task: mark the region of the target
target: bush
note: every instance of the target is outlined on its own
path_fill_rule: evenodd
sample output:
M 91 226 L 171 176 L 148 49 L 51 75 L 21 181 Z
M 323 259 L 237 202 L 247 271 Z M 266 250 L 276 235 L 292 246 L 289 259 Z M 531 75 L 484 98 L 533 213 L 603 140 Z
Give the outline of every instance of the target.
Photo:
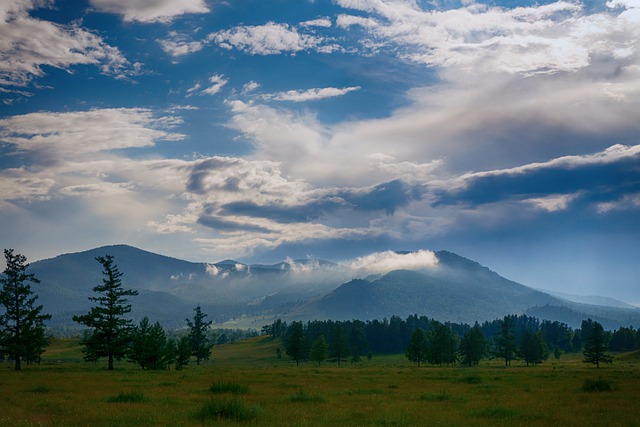
M 587 392 L 596 392 L 609 391 L 612 389 L 611 384 L 607 381 L 601 378 L 597 379 L 598 380 L 586 379 L 582 386 L 582 391 Z
M 124 393 L 122 392 L 117 395 L 110 397 L 108 400 L 109 403 L 139 403 L 144 401 L 144 396 L 142 392 L 138 392 Z
M 217 383 L 211 385 L 209 389 L 210 393 L 219 394 L 230 393 L 236 395 L 243 394 L 247 394 L 249 391 L 248 387 L 240 384 L 229 382 L 218 381 Z
M 452 395 L 447 391 L 442 391 L 437 393 L 431 394 L 423 394 L 420 396 L 420 400 L 424 400 L 434 402 L 439 402 L 452 400 Z
M 305 403 L 312 402 L 324 402 L 325 398 L 318 394 L 311 394 L 304 390 L 300 389 L 299 391 L 290 398 L 291 402 L 301 402 Z
M 212 419 L 225 419 L 243 422 L 252 420 L 258 417 L 260 409 L 259 407 L 254 405 L 250 406 L 239 400 L 235 399 L 219 399 L 215 398 L 194 415 L 199 422 L 205 422 Z

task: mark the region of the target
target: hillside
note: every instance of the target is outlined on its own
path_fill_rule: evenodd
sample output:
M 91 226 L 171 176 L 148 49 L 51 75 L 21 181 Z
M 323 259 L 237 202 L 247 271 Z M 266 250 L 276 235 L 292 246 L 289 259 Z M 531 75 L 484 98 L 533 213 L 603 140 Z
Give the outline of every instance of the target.
M 412 314 L 424 315 L 441 320 L 468 323 L 493 319 L 509 314 L 526 314 L 565 322 L 576 328 L 585 317 L 592 317 L 610 328 L 640 323 L 640 310 L 583 304 L 556 297 L 509 280 L 473 261 L 447 251 L 436 252 L 437 265 L 415 270 L 396 270 L 385 273 L 372 274 L 319 260 L 291 260 L 271 265 L 248 265 L 231 259 L 212 264 L 189 262 L 145 251 L 125 245 L 117 245 L 98 248 L 83 252 L 61 255 L 55 258 L 34 262 L 29 269 L 42 281 L 34 287 L 46 312 L 53 315 L 50 325 L 59 328 L 78 328 L 71 320 L 73 314 L 81 314 L 89 310 L 92 288 L 102 280 L 102 266 L 94 259 L 98 256 L 112 255 L 121 272 L 124 286 L 138 291 L 140 295 L 132 299 L 132 317 L 137 320 L 146 315 L 168 327 L 181 327 L 196 305 L 201 305 L 211 320 L 219 323 L 232 319 L 247 319 L 243 324 L 258 328 L 273 318 L 280 317 L 286 320 L 335 319 L 380 319 L 394 315 L 405 317 Z

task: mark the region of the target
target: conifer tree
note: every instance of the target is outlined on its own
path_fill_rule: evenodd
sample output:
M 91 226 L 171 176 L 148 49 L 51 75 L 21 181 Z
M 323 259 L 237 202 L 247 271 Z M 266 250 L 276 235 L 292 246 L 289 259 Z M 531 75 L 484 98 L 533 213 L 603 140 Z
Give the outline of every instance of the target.
M 427 336 L 428 346 L 428 361 L 431 363 L 440 365 L 454 363 L 456 359 L 457 342 L 455 337 L 449 326 L 436 321 L 432 325 Z
M 327 357 L 328 353 L 328 346 L 324 335 L 320 335 L 311 345 L 310 352 L 310 359 L 313 361 L 318 363 L 318 367 Z
M 505 366 L 510 366 L 512 360 L 514 359 L 516 350 L 515 328 L 512 316 L 505 316 L 500 324 L 500 330 L 495 338 L 496 348 L 495 355 L 505 360 Z
M 340 322 L 336 322 L 333 329 L 333 336 L 330 345 L 330 350 L 331 356 L 336 358 L 339 367 L 341 364 L 341 360 L 349 356 L 349 346 L 347 336 Z
M 142 369 L 164 369 L 167 363 L 171 363 L 173 357 L 170 353 L 174 350 L 168 347 L 166 335 L 164 330 L 158 321 L 152 325 L 146 315 L 135 328 L 132 333 L 129 354 L 129 358 L 134 362 L 139 364 Z
M 52 315 L 42 314 L 42 305 L 34 306 L 38 296 L 32 291 L 30 283 L 39 283 L 38 279 L 32 274 L 27 274 L 26 271 L 29 266 L 26 257 L 20 254 L 14 254 L 13 249 L 4 249 L 6 267 L 0 280 L 0 303 L 4 308 L 5 313 L 0 316 L 0 349 L 13 357 L 15 364 L 15 370 L 21 370 L 21 363 L 23 359 L 27 361 L 38 361 L 47 344 L 47 340 L 44 331 L 44 322 L 50 319 Z
M 589 331 L 586 337 L 583 352 L 584 357 L 583 362 L 595 364 L 598 369 L 601 363 L 612 363 L 613 357 L 606 353 L 608 346 L 605 332 L 601 324 L 589 318 L 586 322 L 583 321 L 582 329 L 585 329 Z
M 211 354 L 211 350 L 213 345 L 213 340 L 210 333 L 210 329 L 211 321 L 206 321 L 207 314 L 203 313 L 200 306 L 198 306 L 194 309 L 195 313 L 193 321 L 186 319 L 189 329 L 189 340 L 191 345 L 192 355 L 196 357 L 196 363 L 199 365 L 202 360 L 208 360 Z
M 91 335 L 87 335 L 82 344 L 93 347 L 84 354 L 89 355 L 93 358 L 108 357 L 108 370 L 114 370 L 114 359 L 119 359 L 125 356 L 128 346 L 128 340 L 132 327 L 131 320 L 123 317 L 131 311 L 131 306 L 128 302 L 128 297 L 138 295 L 138 291 L 123 289 L 121 280 L 122 274 L 115 264 L 111 255 L 104 257 L 95 258 L 103 267 L 103 283 L 94 287 L 93 290 L 98 296 L 87 298 L 98 305 L 91 308 L 87 314 L 80 316 L 73 316 L 73 320 L 92 329 Z
M 299 362 L 304 359 L 305 355 L 304 340 L 304 331 L 302 323 L 303 322 L 293 321 L 289 327 L 285 335 L 285 353 L 289 356 L 299 365 Z
M 481 329 L 479 325 L 477 324 L 462 336 L 459 348 L 459 353 L 462 359 L 462 363 L 468 366 L 477 365 L 485 355 L 487 350 L 487 344 Z
M 176 347 L 175 366 L 176 370 L 182 370 L 182 368 L 188 364 L 191 356 L 191 346 L 190 342 L 189 337 L 185 335 L 180 338 L 176 343 Z
M 408 360 L 418 365 L 418 367 L 424 362 L 428 361 L 428 344 L 426 336 L 424 330 L 418 327 L 413 332 L 410 339 L 409 345 L 407 349 L 405 354 Z

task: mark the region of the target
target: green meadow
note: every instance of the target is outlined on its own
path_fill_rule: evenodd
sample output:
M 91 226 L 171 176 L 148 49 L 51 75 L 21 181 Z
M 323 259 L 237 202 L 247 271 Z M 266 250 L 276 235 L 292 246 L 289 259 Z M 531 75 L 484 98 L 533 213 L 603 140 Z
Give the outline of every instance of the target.
M 316 364 L 304 363 L 297 367 L 287 358 L 276 358 L 277 342 L 259 336 L 253 339 L 214 347 L 212 359 L 204 365 L 189 364 L 184 370 L 144 371 L 132 364 L 120 361 L 113 372 L 106 371 L 106 363 L 90 364 L 81 361 L 80 348 L 75 340 L 54 340 L 45 354 L 41 365 L 24 366 L 22 372 L 14 372 L 10 364 L 0 365 L 0 426 L 187 426 L 212 425 L 303 426 L 421 426 L 434 425 L 457 426 L 550 426 L 640 426 L 640 353 L 617 354 L 613 364 L 597 369 L 581 362 L 581 355 L 564 355 L 558 360 L 549 360 L 534 368 L 515 362 L 507 368 L 498 361 L 484 361 L 477 367 L 412 366 L 403 355 L 374 357 L 355 365 Z

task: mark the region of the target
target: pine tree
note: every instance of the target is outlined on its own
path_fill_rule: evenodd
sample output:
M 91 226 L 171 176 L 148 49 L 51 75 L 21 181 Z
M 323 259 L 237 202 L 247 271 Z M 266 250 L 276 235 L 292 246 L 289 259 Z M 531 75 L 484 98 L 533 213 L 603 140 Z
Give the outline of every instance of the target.
M 13 249 L 4 249 L 6 267 L 0 280 L 1 287 L 0 292 L 0 304 L 4 306 L 5 312 L 0 318 L 0 348 L 12 356 L 15 362 L 15 370 L 21 370 L 21 363 L 23 358 L 27 361 L 38 361 L 47 344 L 47 340 L 44 333 L 44 322 L 50 319 L 52 315 L 42 314 L 42 305 L 34 306 L 35 302 L 39 297 L 33 293 L 30 283 L 39 283 L 38 279 L 32 274 L 27 274 L 26 271 L 29 266 L 26 257 L 20 254 L 14 254 Z
M 477 324 L 462 336 L 459 348 L 459 353 L 462 359 L 462 363 L 468 366 L 477 365 L 487 352 L 487 344 L 481 329 L 479 325 Z
M 199 365 L 202 360 L 208 360 L 211 354 L 213 344 L 213 340 L 210 333 L 210 329 L 211 321 L 206 321 L 207 314 L 203 313 L 200 306 L 198 306 L 194 309 L 195 313 L 193 321 L 186 319 L 189 329 L 189 339 L 192 351 L 192 355 L 196 357 L 196 363 Z
M 541 331 L 534 333 L 529 331 L 525 331 L 522 336 L 521 340 L 519 353 L 521 358 L 524 359 L 527 365 L 531 364 L 535 366 L 547 359 L 549 352 Z
M 122 274 L 115 264 L 111 255 L 104 257 L 95 258 L 103 267 L 103 283 L 94 287 L 93 291 L 99 296 L 87 298 L 96 304 L 87 314 L 80 316 L 73 316 L 73 320 L 92 329 L 91 336 L 87 336 L 87 339 L 83 340 L 83 345 L 93 347 L 85 353 L 85 357 L 90 354 L 92 358 L 108 357 L 108 370 L 114 370 L 114 359 L 119 359 L 125 356 L 128 346 L 128 340 L 132 327 L 132 321 L 123 317 L 131 311 L 131 306 L 128 302 L 128 297 L 138 295 L 138 291 L 123 289 L 121 280 Z
M 449 326 L 446 325 L 439 322 L 434 322 L 430 328 L 427 338 L 428 344 L 428 361 L 431 363 L 440 365 L 454 363 L 456 360 L 456 356 L 457 344 L 454 335 Z
M 328 346 L 324 335 L 320 335 L 317 339 L 313 341 L 310 350 L 310 359 L 313 361 L 318 363 L 318 365 L 327 358 L 328 352 Z
M 603 328 L 601 324 L 588 318 L 587 323 L 583 322 L 582 329 L 585 329 L 589 331 L 585 339 L 583 351 L 584 358 L 582 362 L 595 364 L 598 369 L 601 363 L 612 363 L 613 359 L 611 355 L 606 354 L 608 347 L 606 336 Z
M 500 324 L 500 330 L 495 338 L 496 348 L 496 356 L 504 359 L 505 363 L 505 366 L 509 366 L 515 356 L 516 348 L 516 341 L 515 336 L 513 318 L 509 316 L 505 316 Z
M 157 322 L 151 326 L 149 319 L 145 316 L 134 329 L 131 336 L 131 342 L 129 352 L 129 357 L 131 361 L 139 364 L 142 369 L 163 369 L 170 360 L 167 360 L 168 352 L 167 340 L 165 332 L 161 325 Z
M 339 366 L 341 365 L 342 359 L 347 358 L 349 354 L 349 346 L 347 336 L 340 322 L 336 322 L 333 331 L 333 338 L 330 344 L 330 351 L 331 357 L 335 357 Z
M 299 365 L 299 362 L 304 359 L 305 355 L 304 340 L 304 331 L 302 323 L 293 321 L 289 327 L 285 335 L 285 353 L 289 356 Z
M 417 364 L 420 368 L 421 363 L 428 361 L 428 345 L 426 336 L 424 330 L 420 328 L 416 328 L 413 332 L 410 339 L 409 345 L 407 349 L 405 354 L 408 360 Z
M 190 342 L 189 337 L 185 335 L 178 340 L 176 344 L 176 353 L 175 362 L 176 370 L 182 370 L 182 368 L 188 364 L 191 356 L 191 346 Z

